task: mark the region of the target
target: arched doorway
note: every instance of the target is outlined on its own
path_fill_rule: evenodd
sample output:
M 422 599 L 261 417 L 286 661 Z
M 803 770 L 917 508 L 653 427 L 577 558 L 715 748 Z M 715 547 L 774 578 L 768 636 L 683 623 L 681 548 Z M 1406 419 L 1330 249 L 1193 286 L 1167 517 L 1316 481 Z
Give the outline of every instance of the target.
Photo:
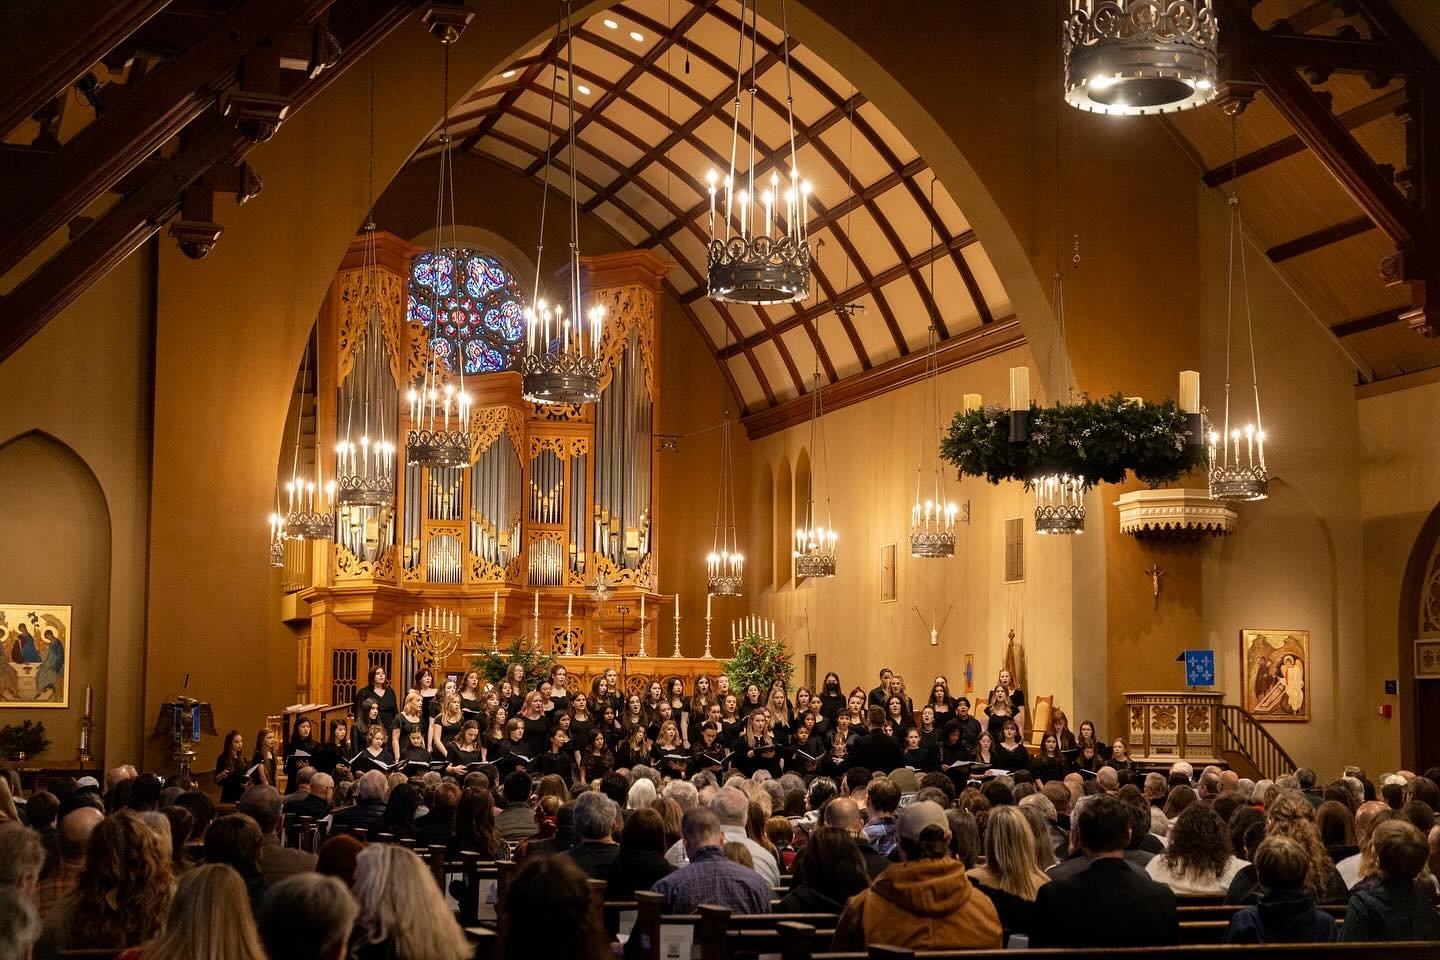
M 1402 765 L 1417 772 L 1440 766 L 1440 740 L 1433 732 L 1440 729 L 1440 505 L 1432 510 L 1415 541 L 1403 577 L 1397 624 Z

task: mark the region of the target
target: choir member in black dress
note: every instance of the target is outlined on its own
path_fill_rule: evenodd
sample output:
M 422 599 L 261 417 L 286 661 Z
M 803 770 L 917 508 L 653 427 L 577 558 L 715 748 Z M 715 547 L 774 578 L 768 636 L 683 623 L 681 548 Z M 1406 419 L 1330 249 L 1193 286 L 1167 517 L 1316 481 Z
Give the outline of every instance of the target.
M 847 735 L 846 731 L 837 726 L 831 736 L 831 747 L 829 751 L 822 759 L 819 766 L 819 775 L 830 777 L 840 782 L 849 766 Z
M 978 741 L 972 758 L 977 772 L 983 774 L 986 770 L 998 766 L 995 758 L 994 747 L 994 740 L 987 731 L 982 733 Z
M 300 767 L 313 764 L 320 745 L 314 737 L 314 723 L 308 716 L 301 716 L 296 722 L 285 749 L 285 771 L 288 779 L 292 780 Z
M 566 714 L 569 718 L 569 731 L 572 742 L 577 749 L 591 740 L 590 734 L 598 726 L 598 719 L 589 710 L 589 695 L 582 691 L 578 691 L 572 697 Z
M 267 785 L 277 784 L 277 773 L 279 754 L 276 733 L 266 727 L 256 733 L 256 746 L 249 761 L 256 769 L 251 781 Z
M 628 740 L 630 734 L 636 726 L 645 728 L 648 724 L 642 699 L 638 694 L 631 694 L 625 699 L 623 711 L 620 722 L 624 737 Z
M 842 689 L 838 674 L 829 671 L 825 676 L 818 695 L 821 715 L 833 722 L 835 718 L 845 707 L 847 698 Z
M 395 762 L 395 756 L 387 743 L 388 738 L 384 728 L 377 724 L 369 728 L 367 747 L 352 761 L 352 770 L 356 775 L 373 769 L 388 772 Z
M 850 729 L 859 733 L 863 733 L 866 721 L 867 700 L 864 690 L 857 688 L 849 693 L 845 708 L 837 717 L 841 715 L 848 717 Z
M 436 698 L 439 692 L 436 687 L 433 672 L 427 667 L 421 667 L 415 671 L 411 687 L 406 694 L 406 700 L 411 693 L 419 694 L 420 698 L 421 709 L 420 713 L 422 734 L 428 739 L 429 725 L 436 712 L 438 705 Z
M 567 786 L 578 779 L 579 773 L 568 733 L 558 725 L 550 730 L 548 750 L 536 759 L 534 771 L 540 775 L 554 774 L 560 776 Z
M 690 704 L 685 695 L 684 680 L 677 676 L 672 676 L 665 681 L 666 698 L 671 707 L 671 718 L 675 720 L 683 743 L 686 737 L 689 724 L 689 718 Z
M 1076 739 L 1069 727 L 1067 715 L 1061 710 L 1053 709 L 1051 716 L 1050 732 L 1055 734 L 1061 750 L 1066 751 L 1076 749 Z
M 662 684 L 658 680 L 648 683 L 642 702 L 642 708 L 647 727 L 657 727 L 660 721 L 659 712 L 659 706 L 665 699 Z
M 638 724 L 630 728 L 625 741 L 621 743 L 615 752 L 615 764 L 617 769 L 629 769 L 638 764 L 648 765 L 650 761 L 650 744 L 644 724 Z
M 625 739 L 625 732 L 614 704 L 606 701 L 600 711 L 600 721 L 599 728 L 605 735 L 608 749 L 613 752 Z
M 537 691 L 531 691 L 523 700 L 523 708 L 516 718 L 522 722 L 524 733 L 519 750 L 526 755 L 533 758 L 544 752 L 547 746 L 550 723 L 543 709 L 541 694 Z
M 617 714 L 622 712 L 623 703 L 618 703 L 609 681 L 608 672 L 595 677 L 592 683 L 590 692 L 591 708 L 601 714 L 606 705 L 614 707 Z
M 350 726 L 344 719 L 331 720 L 329 734 L 325 743 L 318 747 L 308 763 L 319 772 L 333 774 L 336 766 L 344 763 L 359 750 L 350 750 L 349 734 Z
M 939 746 L 939 730 L 936 724 L 937 718 L 933 707 L 928 704 L 921 708 L 916 729 L 920 732 L 921 746 L 937 755 Z
M 1073 764 L 1073 768 L 1078 771 L 1087 771 L 1091 773 L 1097 773 L 1106 763 L 1104 759 L 1099 756 L 1096 749 L 1096 744 L 1092 742 L 1086 744 L 1079 749 Z
M 476 671 L 472 670 L 465 675 L 461 683 L 459 693 L 463 720 L 474 720 L 478 722 L 482 718 L 484 707 L 484 694 L 480 674 Z
M 898 694 L 892 694 L 885 702 L 886 720 L 892 731 L 892 736 L 903 744 L 905 740 L 905 733 L 912 725 L 905 712 L 904 702 Z
M 961 741 L 969 746 L 972 750 L 978 742 L 982 731 L 980 721 L 971 715 L 970 711 L 971 705 L 968 698 L 961 696 L 955 700 L 953 722 L 958 724 L 961 729 Z
M 418 728 L 410 732 L 408 739 L 402 749 L 399 760 L 404 772 L 410 775 L 418 775 L 427 771 L 432 759 L 431 752 L 424 746 L 424 735 Z
M 1103 742 L 1099 741 L 1096 737 L 1094 724 L 1090 720 L 1081 721 L 1076 738 L 1076 747 L 1082 749 L 1088 744 L 1094 744 L 1096 755 L 1103 761 L 1108 760 L 1111 754 L 1111 748 Z
M 488 715 L 482 728 L 481 739 L 482 746 L 488 755 L 507 742 L 509 738 L 507 730 L 507 719 L 505 707 L 501 705 L 496 707 L 493 713 Z
M 610 749 L 608 740 L 604 731 L 598 728 L 591 728 L 588 739 L 582 742 L 582 748 L 578 754 L 578 758 L 582 779 L 587 782 L 593 782 L 602 779 L 614 771 L 614 756 Z
M 813 725 L 802 725 L 795 728 L 789 746 L 789 752 L 786 762 L 787 772 L 796 772 L 807 779 L 819 773 L 820 765 L 827 754 L 822 745 L 824 740 L 813 734 Z
M 672 722 L 676 720 L 676 716 L 668 701 L 661 701 L 656 707 L 653 715 L 646 726 L 647 737 L 653 741 L 658 738 L 661 726 L 667 722 Z
M 1065 775 L 1070 772 L 1070 764 L 1060 750 L 1058 735 L 1048 731 L 1043 738 L 1040 750 L 1030 762 L 1029 769 L 1036 780 L 1041 782 L 1062 781 Z
M 462 723 L 456 738 L 446 748 L 447 773 L 463 778 L 471 765 L 482 763 L 484 751 L 480 740 L 478 723 L 473 720 L 467 720 Z
M 957 719 L 951 718 L 942 729 L 937 760 L 940 767 L 947 767 L 954 763 L 973 760 L 975 744 L 964 739 L 962 727 Z
M 746 719 L 756 710 L 764 706 L 764 696 L 758 685 L 751 683 L 746 686 L 740 698 L 738 710 Z
M 524 773 L 533 762 L 539 751 L 532 752 L 527 749 L 524 740 L 525 727 L 522 719 L 517 716 L 506 721 L 506 738 L 486 747 L 486 762 L 493 764 L 504 774 L 519 770 Z
M 776 744 L 783 747 L 788 744 L 793 728 L 791 713 L 783 682 L 777 680 L 771 688 L 767 705 L 769 723 L 768 730 Z
M 1018 725 L 1011 719 L 1003 723 L 1001 740 L 994 745 L 994 767 L 1008 771 L 1025 770 L 1029 768 L 1030 757 L 1027 749 L 1019 737 Z
M 721 739 L 728 744 L 733 743 L 740 735 L 744 722 L 739 713 L 739 698 L 732 692 L 723 694 L 721 718 Z
M 689 763 L 689 756 L 681 740 L 676 722 L 672 719 L 662 723 L 651 749 L 652 764 L 665 777 L 676 779 L 684 779 Z
M 1015 720 L 1023 740 L 1026 724 L 1026 703 L 1023 691 L 1015 687 L 1013 677 L 1009 670 L 1003 668 L 999 673 L 997 680 L 997 688 L 1003 690 L 1010 703 L 1010 712 Z
M 950 696 L 947 684 L 938 679 L 933 685 L 927 704 L 933 711 L 936 723 L 942 725 L 949 719 L 954 708 L 954 701 Z
M 687 744 L 693 745 L 699 741 L 701 724 L 710 718 L 710 707 L 717 702 L 713 682 L 708 674 L 700 674 L 695 679 L 693 696 L 689 700 L 686 728 L 684 732 Z
M 750 712 L 733 759 L 736 770 L 748 778 L 753 776 L 757 770 L 766 769 L 774 778 L 781 774 L 782 763 L 779 748 L 769 732 L 767 712 L 761 708 Z
M 243 753 L 243 737 L 239 731 L 231 729 L 226 734 L 222 750 L 217 758 L 214 770 L 214 780 L 220 788 L 222 803 L 236 803 L 243 793 L 248 781 L 247 772 L 250 766 Z
M 905 749 L 904 753 L 905 765 L 913 770 L 924 772 L 933 769 L 932 759 L 932 751 L 921 744 L 921 737 L 918 728 L 912 727 L 905 730 Z
M 527 690 L 525 669 L 523 664 L 517 662 L 512 664 L 506 678 L 510 687 L 509 699 L 506 705 L 508 714 L 515 717 L 523 708 Z
M 365 699 L 373 699 L 379 707 L 378 722 L 387 729 L 393 726 L 394 720 L 399 711 L 399 707 L 394 690 L 389 684 L 385 670 L 380 666 L 371 667 L 367 685 L 358 691 L 354 700 L 354 715 L 357 720 L 368 726 L 369 721 L 366 714 L 362 709 Z
M 549 697 L 555 712 L 568 712 L 570 706 L 571 698 L 568 688 L 568 671 L 563 665 L 557 664 L 550 671 L 549 680 L 550 686 Z
M 382 719 L 378 702 L 374 698 L 368 698 L 361 704 L 354 723 L 350 727 L 350 756 L 365 749 L 368 744 L 369 730 L 372 726 L 379 726 L 383 729 L 389 729 Z
M 436 715 L 432 720 L 428 736 L 428 745 L 430 752 L 440 760 L 446 757 L 449 744 L 454 741 L 464 720 L 459 694 L 451 689 L 441 694 Z
M 719 777 L 724 768 L 728 752 L 721 738 L 721 726 L 718 721 L 708 720 L 701 724 L 699 737 L 692 743 L 691 760 L 689 771 L 690 775 L 703 771 L 707 771 Z
M 424 707 L 419 693 L 413 690 L 406 694 L 403 709 L 396 717 L 394 726 L 391 730 L 391 753 L 398 757 L 403 744 L 408 743 L 411 731 L 420 730 L 423 738 L 425 721 L 423 714 Z
M 1116 739 L 1111 746 L 1107 765 L 1114 767 L 1118 771 L 1128 770 L 1133 772 L 1139 769 L 1137 762 L 1130 758 L 1127 745 L 1123 739 Z

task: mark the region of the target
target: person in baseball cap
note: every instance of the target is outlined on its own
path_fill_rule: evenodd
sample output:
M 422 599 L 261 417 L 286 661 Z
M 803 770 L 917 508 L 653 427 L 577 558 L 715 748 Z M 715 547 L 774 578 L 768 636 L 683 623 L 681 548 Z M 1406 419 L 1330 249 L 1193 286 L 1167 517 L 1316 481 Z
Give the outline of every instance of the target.
M 962 863 L 949 856 L 950 827 L 944 809 L 932 801 L 917 801 L 900 808 L 896 826 L 900 862 L 890 865 L 874 882 L 870 889 L 850 898 L 838 922 L 832 948 L 837 951 L 861 950 L 876 942 L 916 950 L 973 949 L 1002 947 L 1002 929 L 994 904 L 970 882 Z

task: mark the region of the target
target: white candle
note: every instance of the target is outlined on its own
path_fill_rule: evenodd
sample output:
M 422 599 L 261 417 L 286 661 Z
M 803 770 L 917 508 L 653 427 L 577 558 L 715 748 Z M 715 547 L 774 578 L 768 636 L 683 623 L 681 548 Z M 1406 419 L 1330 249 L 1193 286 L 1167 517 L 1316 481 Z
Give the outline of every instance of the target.
M 1010 367 L 1010 410 L 1028 410 L 1030 406 L 1029 367 Z
M 540 597 L 537 591 L 534 595 L 534 616 L 538 619 L 540 606 Z
M 640 618 L 643 630 L 643 627 L 646 615 L 646 596 L 642 593 L 640 600 Z
M 677 593 L 675 596 L 675 616 L 678 620 L 680 616 L 680 595 Z
M 570 618 L 573 614 L 573 594 L 567 594 L 567 618 Z
M 1180 371 L 1179 378 L 1180 389 L 1179 394 L 1179 406 L 1184 413 L 1193 414 L 1200 412 L 1200 387 L 1198 371 Z
M 712 618 L 712 609 L 711 605 L 712 595 L 707 592 L 706 599 L 706 619 L 709 620 Z
M 85 708 L 84 715 L 89 718 L 92 715 L 93 701 L 93 690 L 91 686 L 87 685 L 85 699 Z
M 493 592 L 492 599 L 492 621 L 497 620 L 498 618 L 498 589 Z

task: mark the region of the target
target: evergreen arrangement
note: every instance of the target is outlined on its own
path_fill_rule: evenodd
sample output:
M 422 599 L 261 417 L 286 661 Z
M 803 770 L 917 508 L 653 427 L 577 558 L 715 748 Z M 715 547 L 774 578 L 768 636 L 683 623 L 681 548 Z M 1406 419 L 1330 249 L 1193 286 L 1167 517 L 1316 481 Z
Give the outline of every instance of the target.
M 1011 479 L 1029 485 L 1034 478 L 1050 475 L 1083 476 L 1088 487 L 1100 483 L 1122 483 L 1130 473 L 1153 488 L 1177 480 L 1206 463 L 1205 447 L 1198 437 L 1191 443 L 1189 419 L 1173 400 L 1155 402 L 1128 400 L 1117 393 L 1111 397 L 1043 407 L 1031 404 L 1029 443 L 1013 444 L 1009 440 L 1009 411 L 998 404 L 956 414 L 941 444 L 941 456 L 963 475 L 982 477 L 994 484 Z
M 0 727 L 0 755 L 14 759 L 33 756 L 41 753 L 51 745 L 51 741 L 46 738 L 43 722 L 27 720 L 20 724 Z
M 557 659 L 556 654 L 543 652 L 537 645 L 530 643 L 527 637 L 515 637 L 508 651 L 499 652 L 484 651 L 472 657 L 472 666 L 484 680 L 497 685 L 506 678 L 515 662 L 524 665 L 527 682 L 536 683 L 540 677 L 548 677 Z
M 787 694 L 791 691 L 794 668 L 790 652 L 782 639 L 770 639 L 751 632 L 740 639 L 733 657 L 721 663 L 730 681 L 732 690 L 741 695 L 747 686 L 753 683 L 762 691 L 762 696 L 767 696 L 771 685 L 777 679 L 784 682 Z

